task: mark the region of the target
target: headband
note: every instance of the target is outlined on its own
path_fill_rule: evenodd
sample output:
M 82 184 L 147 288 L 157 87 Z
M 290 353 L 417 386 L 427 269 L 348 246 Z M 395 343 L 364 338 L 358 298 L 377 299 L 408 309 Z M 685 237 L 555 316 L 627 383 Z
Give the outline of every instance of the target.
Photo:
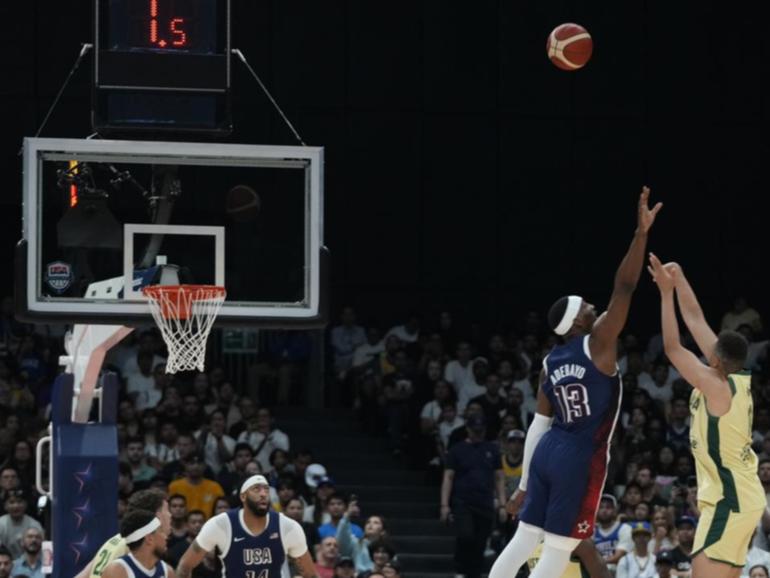
M 579 312 L 583 299 L 578 296 L 572 295 L 568 297 L 568 303 L 563 316 L 561 320 L 554 330 L 555 333 L 562 336 L 568 332 L 572 326 Z
M 269 486 L 267 479 L 262 475 L 254 475 L 249 478 L 242 484 L 240 493 L 242 494 L 248 491 L 252 486 L 257 485 L 262 485 Z
M 134 531 L 125 538 L 126 544 L 131 544 L 137 542 L 153 532 L 161 526 L 160 520 L 156 517 L 155 517 L 144 526 Z

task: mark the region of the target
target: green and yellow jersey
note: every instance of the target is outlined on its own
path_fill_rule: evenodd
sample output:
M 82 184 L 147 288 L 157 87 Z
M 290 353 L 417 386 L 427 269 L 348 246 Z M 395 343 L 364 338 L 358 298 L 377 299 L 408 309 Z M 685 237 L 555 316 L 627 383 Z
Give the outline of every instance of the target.
M 705 398 L 700 390 L 694 389 L 690 399 L 691 417 L 690 442 L 696 465 L 699 502 L 714 505 L 722 503 L 723 508 L 735 512 L 758 510 L 766 506 L 765 494 L 758 477 L 758 459 L 751 446 L 752 438 L 753 406 L 750 385 L 751 379 L 750 372 L 741 372 L 727 376 L 732 395 L 731 407 L 725 415 L 718 417 L 712 416 L 708 411 Z
M 95 562 L 89 578 L 100 578 L 107 565 L 114 560 L 128 553 L 129 551 L 124 538 L 120 534 L 116 534 L 106 542 L 101 547 L 94 558 Z

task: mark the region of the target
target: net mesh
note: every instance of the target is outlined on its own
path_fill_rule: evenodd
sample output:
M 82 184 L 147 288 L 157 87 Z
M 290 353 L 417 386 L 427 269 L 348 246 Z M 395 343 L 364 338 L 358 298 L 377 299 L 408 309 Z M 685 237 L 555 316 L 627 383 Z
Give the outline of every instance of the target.
M 217 315 L 226 297 L 226 291 L 224 287 L 208 285 L 154 285 L 143 288 L 143 293 L 147 298 L 153 318 L 159 327 L 168 349 L 166 373 L 191 370 L 204 371 L 206 343 Z

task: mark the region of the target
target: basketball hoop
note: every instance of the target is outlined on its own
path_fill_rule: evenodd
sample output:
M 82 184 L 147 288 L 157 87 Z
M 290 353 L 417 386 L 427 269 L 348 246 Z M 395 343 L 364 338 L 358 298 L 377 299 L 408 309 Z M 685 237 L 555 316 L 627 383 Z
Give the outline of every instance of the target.
M 166 365 L 166 373 L 175 373 L 179 371 L 193 370 L 204 371 L 206 342 L 220 308 L 226 298 L 226 289 L 220 286 L 208 285 L 152 285 L 142 288 L 143 294 L 147 297 L 152 315 L 160 329 L 169 353 Z

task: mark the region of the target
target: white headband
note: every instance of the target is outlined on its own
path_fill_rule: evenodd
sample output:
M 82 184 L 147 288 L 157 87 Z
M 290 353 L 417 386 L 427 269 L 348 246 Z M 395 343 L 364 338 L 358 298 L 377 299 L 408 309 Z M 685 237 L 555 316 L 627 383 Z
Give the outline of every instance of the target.
M 127 536 L 125 539 L 126 544 L 131 544 L 140 540 L 153 532 L 161 526 L 160 518 L 154 517 L 151 521 L 144 526 L 136 530 Z
M 578 296 L 572 295 L 568 297 L 568 303 L 564 314 L 560 322 L 554 330 L 555 333 L 563 336 L 570 330 L 579 312 L 583 299 Z
M 257 485 L 262 485 L 269 486 L 267 479 L 262 475 L 254 475 L 249 478 L 242 484 L 240 493 L 242 494 L 248 491 L 252 486 Z

